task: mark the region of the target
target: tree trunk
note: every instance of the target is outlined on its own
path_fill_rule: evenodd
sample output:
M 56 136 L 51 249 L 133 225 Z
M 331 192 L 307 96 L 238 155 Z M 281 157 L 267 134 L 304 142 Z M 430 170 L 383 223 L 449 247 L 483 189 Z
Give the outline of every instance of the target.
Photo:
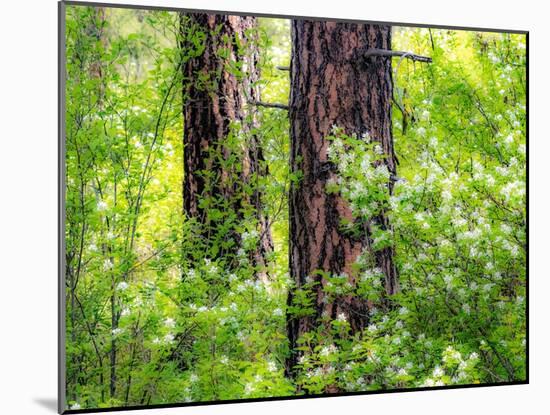
M 248 101 L 259 101 L 259 91 L 256 83 L 259 78 L 258 53 L 253 31 L 256 26 L 256 18 L 224 15 L 212 15 L 199 13 L 181 15 L 183 63 L 184 115 L 184 181 L 183 185 L 184 213 L 190 218 L 196 219 L 206 230 L 203 236 L 207 238 L 216 232 L 217 226 L 225 221 L 210 216 L 213 209 L 221 209 L 223 213 L 236 212 L 238 220 L 242 220 L 246 212 L 255 217 L 260 238 L 258 248 L 251 254 L 251 258 L 261 269 L 265 264 L 265 256 L 273 247 L 267 220 L 262 208 L 261 193 L 255 181 L 268 173 L 255 129 L 256 120 Z M 233 254 L 238 247 L 239 235 L 231 233 L 230 238 L 235 239 Z M 206 201 L 210 202 L 208 206 L 202 205 Z
M 372 140 L 378 141 L 387 157 L 385 161 L 390 172 L 395 175 L 396 161 L 394 154 L 391 127 L 391 109 L 392 87 L 391 57 L 373 57 L 366 60 L 361 55 L 369 48 L 390 49 L 391 26 L 295 20 L 292 24 L 291 91 L 289 114 L 291 127 L 291 172 L 301 172 L 301 180 L 292 184 L 290 192 L 290 272 L 297 289 L 304 286 L 307 276 L 321 283 L 313 287 L 315 298 L 315 315 L 301 317 L 287 316 L 287 328 L 291 351 L 286 372 L 291 375 L 300 353 L 296 349 L 298 339 L 304 333 L 321 327 L 320 317 L 327 314 L 332 319 L 342 312 L 350 323 L 353 333 L 361 330 L 367 325 L 369 305 L 365 299 L 353 295 L 339 296 L 333 301 L 325 301 L 326 279 L 314 274 L 317 269 L 335 275 L 346 274 L 349 282 L 355 288 L 357 278 L 352 268 L 358 257 L 372 242 L 369 229 L 357 238 L 341 231 L 341 219 L 352 220 L 351 210 L 345 200 L 338 194 L 326 194 L 326 183 L 335 173 L 335 167 L 328 159 L 327 150 L 333 124 L 342 129 L 345 134 L 361 136 L 367 131 Z M 398 290 L 397 274 L 393 259 L 393 247 L 372 252 L 373 260 L 384 272 L 386 293 L 390 296 Z M 373 220 L 382 228 L 389 228 L 387 217 L 381 215 Z M 293 304 L 294 293 L 290 290 L 288 300 L 289 305 Z

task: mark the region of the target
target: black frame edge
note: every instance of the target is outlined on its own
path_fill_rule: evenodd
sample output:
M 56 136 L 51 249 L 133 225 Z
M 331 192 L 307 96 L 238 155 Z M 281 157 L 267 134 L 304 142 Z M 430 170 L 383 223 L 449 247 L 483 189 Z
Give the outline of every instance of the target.
M 57 410 L 59 414 L 63 413 L 66 409 L 66 361 L 65 338 L 66 331 L 65 322 L 65 312 L 66 308 L 65 299 L 65 276 L 64 272 L 65 266 L 65 106 L 65 81 L 66 55 L 65 32 L 66 2 L 60 1 L 58 4 L 58 173 L 58 244 L 58 347 L 58 363 Z

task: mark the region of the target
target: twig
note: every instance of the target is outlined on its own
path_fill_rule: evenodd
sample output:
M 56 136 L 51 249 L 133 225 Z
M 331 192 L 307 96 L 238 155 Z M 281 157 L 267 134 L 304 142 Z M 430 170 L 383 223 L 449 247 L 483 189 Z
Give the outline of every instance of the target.
M 249 104 L 257 106 L 262 107 L 279 109 L 284 110 L 289 110 L 289 106 L 284 104 L 278 103 L 269 103 L 258 101 L 250 101 Z
M 290 71 L 290 66 L 276 66 L 277 71 L 278 70 L 285 71 Z
M 429 63 L 433 62 L 431 57 L 430 57 L 413 54 L 412 52 L 398 51 L 389 50 L 383 49 L 378 49 L 375 48 L 371 49 L 365 50 L 364 57 L 368 58 L 375 56 L 395 57 L 399 57 L 408 58 L 414 61 Z

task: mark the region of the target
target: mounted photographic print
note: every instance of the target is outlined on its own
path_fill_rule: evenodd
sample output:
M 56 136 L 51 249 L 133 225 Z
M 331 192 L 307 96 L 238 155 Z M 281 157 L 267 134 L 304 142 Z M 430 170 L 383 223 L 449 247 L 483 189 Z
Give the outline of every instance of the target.
M 300 17 L 239 15 L 220 12 L 62 1 L 60 15 L 60 412 L 97 411 L 419 390 L 439 388 L 527 383 L 527 32 L 441 27 Z

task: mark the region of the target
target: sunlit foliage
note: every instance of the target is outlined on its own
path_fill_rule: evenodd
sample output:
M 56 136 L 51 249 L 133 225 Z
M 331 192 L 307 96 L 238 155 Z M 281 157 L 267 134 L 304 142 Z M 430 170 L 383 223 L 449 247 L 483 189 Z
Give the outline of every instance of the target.
M 338 175 L 325 191 L 340 192 L 352 208 L 354 221 L 341 224 L 351 232 L 361 232 L 361 224 L 383 211 L 389 214 L 392 230 L 375 232 L 375 249 L 395 245 L 401 289 L 390 308 L 371 308 L 367 330 L 352 336 L 345 315 L 329 322 L 331 333 L 310 333 L 299 341 L 303 352 L 295 380 L 284 376 L 287 353 L 286 314 L 309 313 L 312 305 L 307 284 L 288 311 L 288 192 L 290 181 L 300 179 L 289 174 L 289 124 L 285 110 L 256 107 L 259 138 L 270 174 L 260 183 L 276 249 L 269 257 L 269 283 L 257 278 L 248 254 L 259 238 L 249 210 L 240 221 L 223 216 L 238 235 L 236 254 L 223 255 L 225 239 L 208 247 L 195 237 L 196 224 L 182 210 L 183 169 L 181 63 L 187 51 L 179 49 L 180 23 L 178 13 L 72 6 L 67 8 L 66 45 L 66 350 L 68 407 L 74 409 L 325 393 L 336 387 L 342 392 L 396 388 L 518 381 L 525 379 L 526 235 L 526 38 L 522 35 L 394 27 L 393 47 L 433 57 L 430 65 L 393 57 L 394 85 L 393 127 L 399 177 L 392 177 L 380 161 L 383 156 L 368 135 L 348 137 L 334 125 L 329 153 Z M 268 102 L 288 103 L 289 73 L 277 67 L 290 65 L 289 21 L 261 18 L 258 31 L 262 98 Z M 359 283 L 353 292 L 340 275 L 325 275 L 334 292 L 363 296 L 375 303 L 382 293 L 379 271 L 362 255 L 355 266 Z M 227 140 L 238 151 L 239 140 Z M 388 190 L 388 181 L 394 182 L 392 195 Z

